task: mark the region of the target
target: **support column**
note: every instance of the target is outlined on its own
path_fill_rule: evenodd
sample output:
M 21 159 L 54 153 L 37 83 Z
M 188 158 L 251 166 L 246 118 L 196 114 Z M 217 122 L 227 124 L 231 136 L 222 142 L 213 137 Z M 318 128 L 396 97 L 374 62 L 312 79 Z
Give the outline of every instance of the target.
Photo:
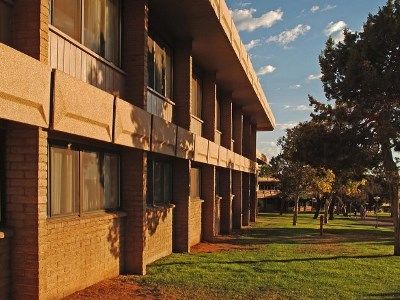
M 139 150 L 127 149 L 122 152 L 121 157 L 122 168 L 121 169 L 122 195 L 121 207 L 127 214 L 125 226 L 125 247 L 124 245 L 125 269 L 125 273 L 144 275 L 146 272 L 146 265 L 144 259 L 146 217 L 145 213 L 146 209 L 147 191 L 147 154 Z
M 219 181 L 220 179 L 220 187 L 221 191 L 220 191 L 222 199 L 221 202 L 221 212 L 220 210 L 221 218 L 221 234 L 230 234 L 232 230 L 232 174 L 230 169 L 224 168 L 219 171 L 220 176 Z
M 12 47 L 28 55 L 45 63 L 48 63 L 49 25 L 49 0 L 19 0 L 14 3 L 12 26 L 13 28 Z
M 217 229 L 216 222 L 220 220 L 217 219 L 217 212 L 220 209 L 216 207 L 215 196 L 216 192 L 215 188 L 216 172 L 216 167 L 211 165 L 204 165 L 202 168 L 202 179 L 201 181 L 202 195 L 204 202 L 202 206 L 202 236 L 203 240 L 208 242 L 212 242 L 214 237 L 218 234 Z
M 189 231 L 190 198 L 190 160 L 175 159 L 173 163 L 173 200 L 176 207 L 173 212 L 173 252 L 183 253 L 190 252 Z
M 233 229 L 241 229 L 242 225 L 242 172 L 232 171 L 232 191 L 234 195 L 233 204 Z M 243 115 L 241 109 L 236 106 L 233 110 L 233 126 L 234 152 L 242 155 L 243 137 Z
M 256 187 L 257 181 L 256 174 L 250 174 L 250 222 L 256 222 L 257 213 L 258 207 L 258 202 L 257 198 Z M 256 131 L 257 133 L 256 125 L 252 124 L 250 126 L 250 158 L 252 161 L 256 161 Z
M 185 128 L 187 130 L 191 130 L 191 89 L 192 67 L 192 58 L 191 54 L 192 50 L 192 41 L 178 41 L 174 49 L 174 99 L 175 103 L 174 112 L 174 123 L 181 127 Z
M 242 225 L 247 227 L 250 223 L 250 175 L 247 173 L 243 173 L 243 177 L 242 188 L 243 191 L 242 196 L 242 214 L 243 212 L 242 221 Z
M 203 100 L 202 98 L 203 103 L 202 107 L 203 115 L 203 137 L 211 141 L 215 141 L 216 117 L 216 73 L 210 73 L 203 76 Z
M 125 80 L 124 99 L 137 106 L 143 109 L 146 109 L 147 90 L 148 80 L 147 62 L 148 22 L 148 0 L 136 0 L 134 1 L 123 1 L 123 8 L 122 47 L 121 51 L 122 55 L 122 68 L 126 73 Z
M 234 195 L 232 207 L 233 213 L 233 228 L 236 229 L 241 229 L 242 225 L 242 172 L 234 171 L 232 171 L 232 191 Z

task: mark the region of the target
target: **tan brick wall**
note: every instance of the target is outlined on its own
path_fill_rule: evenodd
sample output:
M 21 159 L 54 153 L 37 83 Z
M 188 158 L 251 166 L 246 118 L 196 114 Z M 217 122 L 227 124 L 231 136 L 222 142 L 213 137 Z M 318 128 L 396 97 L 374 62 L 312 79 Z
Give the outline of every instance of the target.
M 42 237 L 40 241 L 41 249 L 41 257 L 40 266 L 43 271 L 41 279 L 42 283 L 40 297 L 47 299 L 54 299 L 61 298 L 81 289 L 85 288 L 107 278 L 118 276 L 122 268 L 123 262 L 121 255 L 123 245 L 122 230 L 122 216 L 117 214 L 96 213 L 80 217 L 52 219 L 48 219 L 41 233 Z
M 203 201 L 198 199 L 191 199 L 190 201 L 189 212 L 189 243 L 190 247 L 200 243 L 202 235 L 202 207 Z
M 0 299 L 8 299 L 9 294 L 10 282 L 10 244 L 10 239 L 6 237 L 1 237 L 2 233 L 0 230 Z
M 172 226 L 173 208 L 168 207 L 164 208 L 148 208 L 146 212 L 146 235 L 144 251 L 145 263 L 147 264 L 152 262 L 160 258 L 170 255 L 172 252 Z

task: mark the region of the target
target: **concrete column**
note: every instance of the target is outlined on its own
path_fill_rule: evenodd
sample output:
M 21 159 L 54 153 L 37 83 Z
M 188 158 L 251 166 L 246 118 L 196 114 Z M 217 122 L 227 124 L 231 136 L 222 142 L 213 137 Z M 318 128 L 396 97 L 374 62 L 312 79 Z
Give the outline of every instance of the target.
M 256 187 L 257 181 L 256 174 L 250 174 L 250 222 L 256 222 L 257 211 L 258 209 L 258 203 L 256 191 Z M 250 158 L 252 161 L 256 161 L 256 134 L 257 132 L 256 125 L 252 124 L 250 127 Z
M 147 61 L 148 22 L 148 0 L 136 0 L 134 1 L 123 1 L 123 5 L 122 40 L 122 46 L 121 50 L 122 56 L 122 69 L 126 72 L 125 81 L 125 86 L 123 98 L 133 104 L 143 109 L 146 109 L 147 89 L 148 82 Z
M 216 117 L 216 95 L 217 91 L 216 86 L 216 77 L 215 73 L 211 73 L 203 75 L 203 104 L 202 108 L 203 114 L 203 136 L 209 140 L 215 142 Z
M 173 252 L 183 253 L 190 252 L 189 233 L 190 196 L 190 160 L 175 159 L 173 163 L 173 200 L 176 207 L 173 212 Z
M 243 173 L 242 192 L 243 190 L 242 197 L 242 225 L 244 226 L 248 226 L 250 222 L 250 175 L 247 173 Z
M 145 238 L 146 218 L 147 182 L 147 154 L 139 150 L 125 149 L 121 155 L 121 182 L 123 183 L 121 186 L 121 202 L 122 210 L 126 212 L 127 216 L 125 222 L 125 245 L 124 249 L 125 265 L 125 273 L 138 274 L 142 275 L 146 273 L 146 266 L 144 256 Z
M 204 165 L 202 168 L 202 182 L 201 180 L 202 196 L 204 202 L 202 206 L 202 236 L 203 240 L 209 242 L 213 241 L 213 238 L 218 234 L 216 226 L 217 218 L 217 209 L 215 201 L 216 189 L 215 190 L 216 171 L 216 167 L 211 165 Z
M 243 123 L 243 128 L 242 151 L 243 156 L 250 158 L 250 152 L 251 128 L 249 120 L 245 117 L 244 116 Z
M 233 213 L 233 228 L 236 229 L 240 229 L 242 226 L 242 172 L 234 171 L 232 171 L 232 191 L 234 195 L 232 207 Z
M 221 203 L 221 234 L 230 234 L 232 230 L 232 184 L 231 186 L 232 181 L 232 177 L 231 170 L 226 168 L 220 170 L 220 193 L 222 198 Z
M 12 26 L 13 27 L 12 46 L 18 50 L 28 55 L 45 63 L 48 63 L 49 25 L 49 5 L 50 1 L 46 0 L 19 0 L 14 3 Z
M 221 144 L 224 147 L 228 149 L 232 149 L 232 100 L 230 96 L 227 96 L 222 99 L 221 104 L 221 129 L 222 133 Z
M 175 124 L 188 130 L 192 129 L 191 128 L 191 89 L 192 67 L 192 58 L 191 54 L 192 50 L 192 41 L 180 41 L 176 43 L 174 50 L 174 99 L 175 103 L 173 119 Z
M 233 138 L 235 142 L 233 151 L 239 154 L 242 154 L 243 138 L 243 115 L 241 109 L 237 107 L 236 106 L 233 110 Z

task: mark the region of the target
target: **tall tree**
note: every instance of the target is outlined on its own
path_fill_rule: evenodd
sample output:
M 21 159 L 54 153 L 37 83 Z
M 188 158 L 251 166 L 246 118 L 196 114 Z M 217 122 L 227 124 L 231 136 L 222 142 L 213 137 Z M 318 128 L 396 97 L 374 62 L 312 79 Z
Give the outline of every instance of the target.
M 375 155 L 384 171 L 389 188 L 389 193 L 392 205 L 393 219 L 395 231 L 395 240 L 394 255 L 400 255 L 400 240 L 399 169 L 393 156 L 393 148 L 399 144 L 400 136 L 400 0 L 388 0 L 387 4 L 380 9 L 376 15 L 369 15 L 361 33 L 346 31 L 344 41 L 336 44 L 330 38 L 320 57 L 320 63 L 325 94 L 328 100 L 334 101 L 334 106 L 321 104 L 312 99 L 317 112 L 314 116 L 315 121 L 327 120 L 342 131 L 351 134 L 356 141 L 347 140 L 352 144 L 377 150 Z

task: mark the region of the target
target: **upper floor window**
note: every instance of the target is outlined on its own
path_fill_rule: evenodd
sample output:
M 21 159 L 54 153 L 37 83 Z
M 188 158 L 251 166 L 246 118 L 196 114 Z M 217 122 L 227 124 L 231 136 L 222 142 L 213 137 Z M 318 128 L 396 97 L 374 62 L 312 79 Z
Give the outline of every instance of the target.
M 11 20 L 13 1 L 9 0 L 0 0 L 0 42 L 8 44 L 11 42 Z
M 221 129 L 221 104 L 219 99 L 217 96 L 216 103 L 216 121 L 215 119 L 216 125 L 216 129 L 220 131 Z
M 54 26 L 107 60 L 118 66 L 120 65 L 120 0 L 52 0 L 52 8 L 51 21 Z
M 55 145 L 50 147 L 50 160 L 49 177 L 50 181 L 49 202 L 49 215 L 52 216 L 73 214 L 101 210 L 114 210 L 118 208 L 119 204 L 119 156 L 115 154 L 107 153 L 100 151 L 92 151 L 82 150 L 75 148 Z
M 202 119 L 202 82 L 199 76 L 194 72 L 192 74 L 192 100 L 191 111 L 192 115 L 196 116 L 197 118 Z
M 173 184 L 172 171 L 172 163 L 168 160 L 156 157 L 158 158 L 150 158 L 148 162 L 148 205 L 163 205 L 171 203 L 172 199 L 172 188 Z
M 5 132 L 0 127 L 0 224 L 4 222 L 5 201 Z
M 170 48 L 166 45 L 160 41 L 153 38 L 149 36 L 148 39 L 147 53 L 148 81 L 148 86 L 159 94 L 171 100 L 172 94 L 172 53 Z

